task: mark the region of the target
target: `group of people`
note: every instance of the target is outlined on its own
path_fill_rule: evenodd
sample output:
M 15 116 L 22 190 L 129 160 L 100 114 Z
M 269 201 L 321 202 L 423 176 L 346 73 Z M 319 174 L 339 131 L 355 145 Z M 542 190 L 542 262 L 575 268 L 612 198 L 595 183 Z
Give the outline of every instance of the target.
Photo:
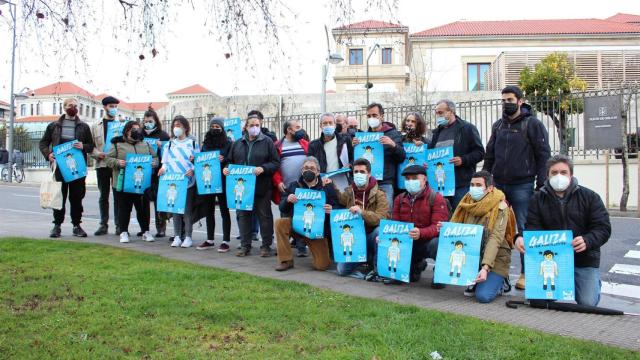
M 301 258 L 311 252 L 313 267 L 318 270 L 330 269 L 333 257 L 330 232 L 328 214 L 334 209 L 346 209 L 363 217 L 366 234 L 368 262 L 364 263 L 337 263 L 337 273 L 346 276 L 363 269 L 369 279 L 377 279 L 375 264 L 380 220 L 387 219 L 413 223 L 414 227 L 408 234 L 413 241 L 409 281 L 417 282 L 427 265 L 426 258 L 436 259 L 440 227 L 447 221 L 483 226 L 480 267 L 474 285 L 465 289 L 465 295 L 474 296 L 481 302 L 490 302 L 503 292 L 510 290 L 509 275 L 512 246 L 524 254 L 523 230 L 572 230 L 574 236 L 576 301 L 581 304 L 597 305 L 600 296 L 599 261 L 600 247 L 609 239 L 611 228 L 607 211 L 598 194 L 578 184 L 571 159 L 561 155 L 551 156 L 547 130 L 525 102 L 522 91 L 513 85 L 502 90 L 503 114 L 493 125 L 491 135 L 485 149 L 475 126 L 458 115 L 454 101 L 440 99 L 435 106 L 436 128 L 430 131 L 421 113 L 409 113 L 399 127 L 385 120 L 383 106 L 377 102 L 367 106 L 367 132 L 381 132 L 380 142 L 384 150 L 384 170 L 380 181 L 373 176 L 371 163 L 365 158 L 354 159 L 354 148 L 358 143 L 355 133 L 362 131 L 356 119 L 325 113 L 319 117 L 320 137 L 310 140 L 300 121 L 288 120 L 282 126 L 280 138 L 263 126 L 263 114 L 256 110 L 250 112 L 244 123 L 242 137 L 234 141 L 227 136 L 223 118 L 213 117 L 201 145 L 192 134 L 188 120 L 179 114 L 171 121 L 170 135 L 163 131 L 157 114 L 151 109 L 145 113 L 143 121 L 126 123 L 121 136 L 113 138 L 108 152 L 103 152 L 108 123 L 116 120 L 119 100 L 110 96 L 103 99 L 105 117 L 90 127 L 78 117 L 76 99 L 64 100 L 65 114 L 48 126 L 40 143 L 41 153 L 53 164 L 52 146 L 75 139 L 75 147 L 94 160 L 99 191 L 100 224 L 94 235 L 108 234 L 109 194 L 113 190 L 113 210 L 116 230 L 121 242 L 130 242 L 129 226 L 131 210 L 135 207 L 140 229 L 138 235 L 147 241 L 166 236 L 167 213 L 158 212 L 154 196 L 123 193 L 117 186 L 118 176 L 126 164 L 126 154 L 150 154 L 153 159 L 153 185 L 164 173 L 182 173 L 190 180 L 184 214 L 172 214 L 173 230 L 170 246 L 187 248 L 193 245 L 193 223 L 205 217 L 207 225 L 207 239 L 196 248 L 202 250 L 215 248 L 215 207 L 219 210 L 222 220 L 222 242 L 217 248 L 217 252 L 229 252 L 231 237 L 231 218 L 225 194 L 200 195 L 195 188 L 194 155 L 201 151 L 219 151 L 223 186 L 231 164 L 253 166 L 256 179 L 253 211 L 236 210 L 240 243 L 236 256 L 249 256 L 258 233 L 261 237 L 260 256 L 270 257 L 275 236 L 278 272 L 294 267 L 293 248 Z M 455 193 L 446 198 L 429 186 L 425 165 L 412 165 L 399 169 L 406 156 L 403 143 L 426 145 L 430 148 L 453 147 L 452 163 L 455 170 Z M 298 200 L 295 194 L 298 188 L 320 190 L 326 194 L 324 239 L 311 239 L 292 230 L 293 206 Z M 65 183 L 56 169 L 56 179 L 63 182 L 62 195 L 69 198 L 73 236 L 88 236 L 81 227 L 82 203 L 85 193 L 85 178 Z M 54 211 L 54 225 L 50 237 L 60 237 L 65 211 L 64 207 Z M 521 255 L 521 274 L 515 288 L 525 289 L 524 262 Z M 152 201 L 154 205 L 156 232 L 155 237 L 149 230 Z M 397 189 L 398 176 L 403 177 L 406 191 Z M 272 203 L 278 206 L 281 215 L 274 221 Z M 341 170 L 345 171 L 329 178 L 320 175 Z M 146 138 L 157 139 L 157 151 Z M 431 286 L 437 289 L 445 286 L 432 281 Z M 396 281 L 381 278 L 386 284 Z M 482 162 L 482 171 L 476 168 Z

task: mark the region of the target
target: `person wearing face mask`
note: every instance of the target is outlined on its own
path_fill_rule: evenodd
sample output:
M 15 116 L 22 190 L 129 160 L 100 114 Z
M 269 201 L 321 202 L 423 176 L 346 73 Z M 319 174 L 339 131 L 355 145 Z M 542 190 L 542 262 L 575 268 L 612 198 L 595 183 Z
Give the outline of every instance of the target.
M 412 143 L 417 146 L 420 146 L 424 144 L 428 146 L 431 135 L 430 131 L 427 128 L 426 123 L 423 117 L 419 112 L 413 112 L 406 115 L 402 122 L 401 128 L 403 132 L 402 143 Z
M 509 291 L 511 287 L 503 288 L 509 275 L 509 271 L 511 260 L 511 247 L 517 231 L 515 216 L 506 201 L 504 193 L 494 187 L 492 175 L 484 170 L 472 174 L 468 192 L 460 201 L 451 218 L 451 222 L 480 225 L 484 227 L 481 246 L 480 263 L 481 267 L 475 281 L 475 285 L 470 286 L 464 291 L 465 296 L 475 296 L 480 303 L 489 303 L 504 292 Z
M 353 161 L 353 150 L 349 136 L 337 132 L 335 118 L 332 113 L 324 113 L 320 115 L 319 121 L 322 132 L 319 138 L 312 141 L 309 145 L 309 149 L 308 154 L 319 160 L 321 173 L 326 173 L 338 170 L 349 166 Z M 334 184 L 341 190 L 347 188 L 349 184 L 349 178 L 346 172 L 332 177 Z
M 151 242 L 155 240 L 149 231 L 150 220 L 148 208 L 144 209 L 145 195 L 141 194 L 127 193 L 121 190 L 116 191 L 119 173 L 125 169 L 127 154 L 132 154 L 151 155 L 153 159 L 152 168 L 156 168 L 158 164 L 158 156 L 149 143 L 143 142 L 144 136 L 143 131 L 139 123 L 134 121 L 128 121 L 123 129 L 123 135 L 112 138 L 112 145 L 104 160 L 107 166 L 113 171 L 112 178 L 112 185 L 114 196 L 118 199 L 118 203 L 120 207 L 118 214 L 121 233 L 119 234 L 121 243 L 126 243 L 130 242 L 130 238 L 128 230 L 132 208 L 135 207 L 137 219 L 141 231 L 140 233 L 144 241 Z
M 98 236 L 108 234 L 109 208 L 109 193 L 111 189 L 112 176 L 113 172 L 106 164 L 105 159 L 106 155 L 103 151 L 107 135 L 108 124 L 113 121 L 117 121 L 118 108 L 119 100 L 112 96 L 107 96 L 102 99 L 103 111 L 103 118 L 94 123 L 91 128 L 92 133 L 95 146 L 90 156 L 95 160 L 94 165 L 96 172 L 97 184 L 100 195 L 98 200 L 100 215 L 100 224 L 94 235 Z M 116 234 L 120 234 L 118 215 L 119 208 L 115 194 L 113 196 L 113 214 L 116 230 Z
M 462 119 L 456 114 L 455 103 L 449 100 L 444 99 L 437 102 L 435 109 L 437 128 L 433 131 L 433 135 L 428 148 L 436 148 L 440 147 L 453 146 L 453 158 L 448 161 L 454 164 L 455 180 L 455 194 L 448 199 L 453 209 L 458 203 L 467 192 L 472 173 L 476 172 L 476 166 L 483 158 L 485 153 L 483 145 L 477 129 L 474 125 Z
M 52 147 L 73 140 L 77 140 L 73 147 L 82 151 L 85 158 L 94 150 L 94 144 L 92 134 L 89 126 L 78 117 L 78 101 L 72 97 L 64 100 L 63 104 L 65 112 L 58 120 L 50 123 L 47 127 L 39 143 L 39 149 L 45 159 L 49 161 L 52 166 L 56 163 Z M 86 192 L 85 177 L 69 182 L 64 182 L 63 178 L 58 168 L 56 168 L 55 175 L 56 181 L 62 182 L 62 209 L 58 210 L 53 210 L 54 221 L 54 225 L 50 233 L 50 237 L 58 239 L 61 235 L 61 226 L 64 220 L 65 214 L 65 204 L 68 195 L 70 209 L 71 221 L 73 225 L 73 235 L 79 237 L 86 237 L 87 235 L 80 225 L 83 211 L 82 201 Z
M 548 133 L 543 123 L 534 116 L 530 105 L 524 103 L 522 90 L 515 86 L 507 86 L 502 91 L 503 115 L 493 124 L 491 135 L 487 144 L 483 170 L 489 171 L 494 176 L 495 186 L 505 193 L 506 199 L 513 208 L 517 219 L 518 227 L 518 232 L 522 232 L 526 221 L 529 202 L 534 193 L 534 189 L 541 189 L 547 177 L 545 165 L 550 156 L 550 149 L 548 139 Z M 521 255 L 521 274 L 515 285 L 517 289 L 524 290 L 525 284 L 524 271 L 524 257 Z
M 359 128 L 359 121 L 353 116 L 349 116 L 347 119 L 347 125 L 346 134 L 348 134 L 351 138 L 355 137 L 356 132 L 362 132 Z
M 337 134 L 341 134 L 343 135 L 347 134 L 347 117 L 345 114 L 341 113 L 335 115 L 336 128 L 335 131 Z
M 354 161 L 353 166 L 353 182 L 350 187 L 344 191 L 339 193 L 339 202 L 352 213 L 359 213 L 363 218 L 365 227 L 367 246 L 367 257 L 370 270 L 375 267 L 374 258 L 375 240 L 378 235 L 378 227 L 381 219 L 388 219 L 389 205 L 386 199 L 386 195 L 380 190 L 377 184 L 377 180 L 371 176 L 371 165 L 368 160 L 360 158 Z M 347 276 L 354 272 L 363 263 L 337 263 L 337 273 L 342 276 Z
M 578 184 L 578 180 L 574 177 L 572 160 L 564 155 L 555 155 L 546 162 L 547 179 L 541 189 L 535 193 L 529 204 L 526 223 L 524 230 L 532 231 L 543 230 L 571 230 L 574 237 L 571 243 L 574 250 L 574 265 L 575 299 L 578 304 L 584 305 L 595 306 L 599 303 L 601 290 L 600 271 L 600 249 L 609 239 L 611 235 L 611 225 L 608 212 L 600 196 L 592 190 Z M 522 237 L 520 233 L 516 240 L 516 247 L 522 254 L 525 250 Z
M 294 266 L 292 253 L 288 238 L 292 237 L 307 244 L 310 249 L 313 259 L 312 261 L 314 269 L 322 271 L 326 270 L 331 264 L 329 240 L 330 234 L 330 219 L 328 215 L 332 209 L 340 207 L 338 200 L 338 192 L 332 184 L 324 185 L 320 177 L 320 165 L 317 159 L 311 156 L 304 158 L 299 178 L 288 185 L 279 205 L 281 213 L 281 218 L 277 219 L 275 223 L 275 228 L 277 247 L 277 254 L 278 264 L 275 271 L 286 271 Z M 298 200 L 296 197 L 295 192 L 298 188 L 309 189 L 320 191 L 324 191 L 326 196 L 324 230 L 325 238 L 312 240 L 300 234 L 293 232 L 292 223 L 294 205 Z
M 256 215 L 260 224 L 260 231 L 262 239 L 262 244 L 260 252 L 261 257 L 271 257 L 271 247 L 273 240 L 273 217 L 271 208 L 272 176 L 280 167 L 280 161 L 278 153 L 273 142 L 270 138 L 263 134 L 261 130 L 261 121 L 257 115 L 252 115 L 247 118 L 244 128 L 246 134 L 240 139 L 234 142 L 229 153 L 229 164 L 255 166 L 256 181 L 253 211 L 236 210 L 241 238 L 241 248 L 235 255 L 241 257 L 250 255 L 252 244 L 252 215 Z M 229 175 L 229 170 L 227 166 L 222 170 L 225 176 Z

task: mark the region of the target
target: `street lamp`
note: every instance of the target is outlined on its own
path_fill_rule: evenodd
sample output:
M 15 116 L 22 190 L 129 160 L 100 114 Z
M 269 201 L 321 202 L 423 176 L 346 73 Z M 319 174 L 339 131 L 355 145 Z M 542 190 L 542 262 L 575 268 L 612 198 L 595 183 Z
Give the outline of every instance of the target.
M 9 158 L 8 162 L 9 174 L 8 181 L 12 183 L 12 170 L 13 160 L 14 132 L 15 110 L 14 78 L 15 72 L 15 60 L 16 38 L 16 5 L 8 0 L 0 0 L 0 5 L 8 4 L 12 20 L 12 51 L 11 68 L 10 97 L 10 119 L 6 137 L 7 141 L 7 149 L 9 153 Z
M 321 113 L 326 112 L 326 85 L 327 81 L 328 69 L 329 64 L 337 64 L 343 61 L 344 59 L 340 54 L 336 53 L 331 53 L 328 32 L 326 25 L 325 24 L 325 29 L 327 44 L 327 55 L 326 62 L 322 68 L 322 82 L 321 105 Z
M 370 83 L 369 78 L 369 61 L 371 56 L 372 56 L 376 49 L 380 48 L 380 45 L 376 43 L 373 47 L 369 52 L 366 63 L 366 85 L 365 83 L 366 91 L 366 104 L 368 107 L 369 103 L 369 90 L 373 85 Z

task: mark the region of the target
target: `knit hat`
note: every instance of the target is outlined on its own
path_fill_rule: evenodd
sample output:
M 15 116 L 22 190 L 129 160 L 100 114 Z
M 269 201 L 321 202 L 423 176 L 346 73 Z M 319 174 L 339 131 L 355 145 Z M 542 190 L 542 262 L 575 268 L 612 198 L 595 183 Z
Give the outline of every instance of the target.
M 210 127 L 214 124 L 216 124 L 220 126 L 222 128 L 224 128 L 224 118 L 222 117 L 212 117 L 209 122 L 209 127 Z

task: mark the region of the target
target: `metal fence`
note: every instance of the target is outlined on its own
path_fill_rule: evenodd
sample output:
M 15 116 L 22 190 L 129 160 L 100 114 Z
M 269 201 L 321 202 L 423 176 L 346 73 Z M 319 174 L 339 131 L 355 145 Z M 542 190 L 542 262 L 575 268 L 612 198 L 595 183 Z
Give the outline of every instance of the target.
M 24 156 L 25 167 L 35 168 L 40 167 L 46 167 L 48 163 L 39 150 L 39 142 L 45 132 L 43 131 L 24 132 L 24 136 L 14 136 L 14 148 L 20 150 Z M 3 140 L 2 144 L 4 144 Z

